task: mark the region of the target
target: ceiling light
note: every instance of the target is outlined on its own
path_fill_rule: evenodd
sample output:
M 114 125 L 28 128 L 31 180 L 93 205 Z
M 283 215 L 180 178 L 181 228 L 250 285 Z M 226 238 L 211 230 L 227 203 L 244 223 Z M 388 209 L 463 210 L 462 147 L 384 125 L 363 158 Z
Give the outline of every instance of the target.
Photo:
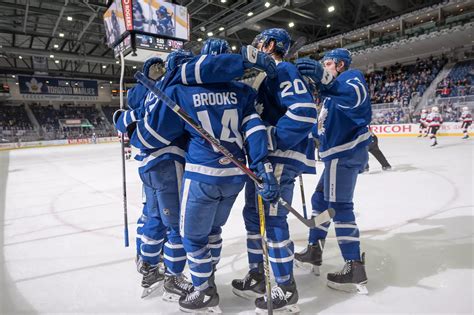
M 118 60 L 114 63 L 119 64 L 120 62 Z
M 270 2 L 265 2 L 264 6 L 267 8 L 270 7 L 271 3 L 270 5 Z
M 69 85 L 69 82 L 64 83 L 67 85 Z
M 68 21 L 72 21 L 74 19 L 70 16 L 68 16 L 67 19 Z
M 54 55 L 52 54 L 48 57 L 53 58 L 54 58 Z
M 329 24 L 327 24 L 326 27 L 329 28 L 332 26 Z
M 102 89 L 103 89 L 103 86 L 99 87 Z
M 197 41 L 200 42 L 202 41 L 202 38 L 198 38 Z
M 226 3 L 228 1 L 224 0 L 220 0 L 221 3 Z
M 248 12 L 247 14 L 250 18 L 253 14 L 253 12 Z
M 224 31 L 224 27 L 220 27 L 219 30 L 220 31 Z
M 206 34 L 210 37 L 214 35 L 213 32 L 209 32 Z
M 332 5 L 328 7 L 328 12 L 330 12 L 330 13 L 335 11 L 335 7 Z
M 136 66 L 134 66 L 131 68 L 135 69 L 138 67 Z
M 102 68 L 104 69 L 108 66 L 105 65 L 103 65 Z
M 111 84 L 114 82 L 110 81 L 108 82 Z
M 291 22 L 287 25 L 291 28 L 294 27 L 295 23 L 294 25 L 294 22 Z
M 55 60 L 55 63 L 58 64 L 59 62 L 59 60 Z
M 54 44 L 54 46 L 53 47 L 57 49 L 58 47 L 59 49 L 59 45 L 58 44 Z
M 59 37 L 64 37 L 64 33 L 59 33 Z
M 15 78 L 15 75 L 12 75 L 12 78 Z
M 236 46 L 234 45 L 230 48 L 234 51 L 236 50 Z
M 18 57 L 19 59 L 23 59 L 23 57 L 21 56 Z

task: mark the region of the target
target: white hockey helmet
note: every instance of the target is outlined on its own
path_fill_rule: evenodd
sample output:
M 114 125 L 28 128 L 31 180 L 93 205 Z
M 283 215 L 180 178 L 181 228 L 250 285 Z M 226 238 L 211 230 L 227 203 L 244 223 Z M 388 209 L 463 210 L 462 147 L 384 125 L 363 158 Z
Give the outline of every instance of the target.
M 422 109 L 422 113 L 426 113 L 428 111 L 426 109 Z
M 433 106 L 431 109 L 432 112 L 439 112 L 439 108 L 437 106 Z
M 462 108 L 463 111 L 467 111 L 470 109 L 466 106 Z

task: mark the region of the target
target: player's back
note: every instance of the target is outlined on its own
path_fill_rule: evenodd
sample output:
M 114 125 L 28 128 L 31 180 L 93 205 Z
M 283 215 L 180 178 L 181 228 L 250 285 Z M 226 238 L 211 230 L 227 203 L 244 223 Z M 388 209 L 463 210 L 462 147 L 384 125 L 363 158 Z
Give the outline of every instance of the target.
M 175 85 L 167 90 L 167 94 L 174 100 L 196 121 L 208 132 L 219 140 L 221 144 L 237 158 L 243 162 L 246 160 L 243 148 L 244 140 L 244 131 L 242 127 L 247 120 L 257 117 L 254 107 L 256 94 L 254 90 L 245 84 L 233 82 L 219 84 L 187 86 L 183 85 Z M 243 174 L 234 165 L 204 139 L 193 128 L 186 124 L 184 128 L 190 135 L 190 140 L 186 158 L 186 172 L 185 177 L 198 179 L 210 183 L 226 181 L 231 182 L 242 182 L 246 177 L 236 176 Z M 217 180 L 210 179 L 209 176 L 222 177 Z

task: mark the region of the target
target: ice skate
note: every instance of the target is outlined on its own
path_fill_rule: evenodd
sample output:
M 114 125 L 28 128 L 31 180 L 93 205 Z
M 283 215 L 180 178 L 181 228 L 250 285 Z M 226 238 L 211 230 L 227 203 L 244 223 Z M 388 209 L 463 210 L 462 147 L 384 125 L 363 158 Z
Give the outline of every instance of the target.
M 330 273 L 327 276 L 328 281 L 327 284 L 330 288 L 342 291 L 349 292 L 356 292 L 359 294 L 369 294 L 365 285 L 366 285 L 368 281 L 365 269 L 365 253 L 362 252 L 361 261 L 357 261 L 353 260 L 346 261 L 345 265 L 340 272 Z
M 181 297 L 185 297 L 189 293 L 193 292 L 193 285 L 189 282 L 187 280 L 185 276 L 181 274 L 182 275 L 165 275 L 164 286 L 163 300 L 171 302 L 177 302 Z
M 143 276 L 142 280 L 141 285 L 144 289 L 142 293 L 141 298 L 145 298 L 151 295 L 156 291 L 161 289 L 163 286 L 163 281 L 164 277 L 163 273 L 160 273 L 160 268 L 159 264 L 155 266 L 153 266 L 146 262 L 141 262 L 139 269 L 139 271 Z M 138 269 L 138 263 L 137 266 Z
M 258 270 L 254 271 L 250 271 L 243 279 L 236 279 L 232 281 L 232 290 L 234 294 L 240 297 L 253 300 L 254 299 L 263 296 L 265 293 L 265 277 L 263 268 L 263 264 L 259 264 Z
M 318 276 L 320 275 L 320 267 L 322 263 L 322 250 L 324 246 L 324 240 L 319 240 L 316 244 L 312 245 L 308 244 L 304 250 L 299 253 L 295 253 L 294 258 L 295 265 L 299 268 L 303 269 L 308 270 Z
M 393 168 L 389 165 L 387 166 L 383 166 L 382 169 L 384 171 L 388 171 L 392 169 Z
M 286 285 L 279 284 L 279 285 L 273 287 L 271 292 L 273 311 L 274 313 L 283 314 L 298 314 L 300 310 L 297 304 L 298 300 L 298 293 L 296 288 L 296 284 L 292 278 L 290 283 Z M 255 300 L 256 310 L 254 311 L 258 314 L 266 314 L 268 305 L 267 304 L 267 296 L 265 295 Z
M 463 137 L 461 138 L 464 139 L 468 139 L 469 137 L 469 135 L 467 134 Z
M 211 286 L 206 289 L 199 291 L 198 290 L 194 291 L 179 299 L 180 310 L 187 313 L 200 314 L 221 314 L 222 312 L 219 306 L 219 296 L 217 290 L 215 286 Z

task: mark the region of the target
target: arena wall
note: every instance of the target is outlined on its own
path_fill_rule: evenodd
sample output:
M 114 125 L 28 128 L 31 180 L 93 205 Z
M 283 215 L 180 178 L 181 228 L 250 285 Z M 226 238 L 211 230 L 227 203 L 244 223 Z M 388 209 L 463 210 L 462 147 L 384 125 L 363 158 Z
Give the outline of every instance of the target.
M 7 143 L 0 143 L 0 150 L 6 150 L 27 148 L 40 147 L 59 146 L 70 145 L 87 144 L 91 144 L 93 143 L 91 138 L 85 138 L 83 139 L 72 139 L 56 140 L 34 141 L 29 142 Z M 118 137 L 103 137 L 97 139 L 97 143 L 106 143 L 117 142 L 119 141 Z
M 382 137 L 414 137 L 418 136 L 419 132 L 419 124 L 393 124 L 391 125 L 371 125 L 370 128 L 377 136 Z M 447 122 L 442 124 L 437 134 L 439 136 L 462 136 L 463 134 L 461 127 L 462 122 Z M 469 135 L 472 136 L 474 135 L 474 131 L 471 126 L 469 131 Z

